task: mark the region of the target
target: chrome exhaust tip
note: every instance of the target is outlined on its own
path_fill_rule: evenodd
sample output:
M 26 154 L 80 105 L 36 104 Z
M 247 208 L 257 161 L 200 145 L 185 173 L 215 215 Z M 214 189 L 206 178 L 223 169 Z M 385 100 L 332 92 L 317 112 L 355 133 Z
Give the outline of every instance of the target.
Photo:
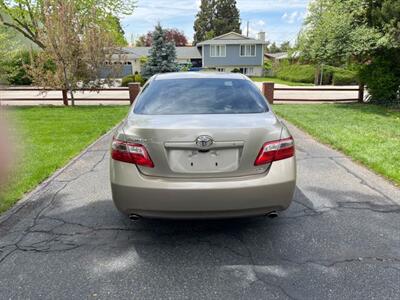
M 278 217 L 278 213 L 275 211 L 271 211 L 273 212 L 268 213 L 266 216 L 272 219 Z
M 129 218 L 131 221 L 136 221 L 140 219 L 140 216 L 135 214 L 131 214 L 130 213 Z

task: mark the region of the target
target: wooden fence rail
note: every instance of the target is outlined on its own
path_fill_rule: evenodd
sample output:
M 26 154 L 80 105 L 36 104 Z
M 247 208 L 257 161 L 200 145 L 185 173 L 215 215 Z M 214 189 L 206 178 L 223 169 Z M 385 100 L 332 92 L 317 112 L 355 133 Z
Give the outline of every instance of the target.
M 361 85 L 357 88 L 333 88 L 329 87 L 325 88 L 319 87 L 275 87 L 274 83 L 270 82 L 262 82 L 262 91 L 264 95 L 270 103 L 274 103 L 276 101 L 299 102 L 363 102 L 364 94 L 364 86 Z M 129 101 L 131 105 L 136 98 L 140 91 L 140 83 L 129 83 L 127 88 L 109 88 L 87 89 L 78 89 L 74 92 L 88 92 L 111 91 L 128 91 L 129 98 L 74 98 L 75 101 Z M 296 92 L 333 92 L 358 92 L 357 98 L 324 98 L 322 94 L 317 98 L 275 98 L 275 91 Z M 0 97 L 0 101 L 63 101 L 64 106 L 68 106 L 71 99 L 66 90 L 32 88 L 6 88 L 4 89 L 0 89 L 0 91 L 24 91 L 49 92 L 60 91 L 61 93 L 60 97 L 56 98 L 52 97 L 46 98 L 25 98 L 27 97 L 19 98 L 4 98 Z
M 129 96 L 128 98 L 74 98 L 74 101 L 129 101 L 131 105 L 136 98 L 140 91 L 140 83 L 129 83 L 128 87 L 116 88 L 103 88 L 89 89 L 87 88 L 74 90 L 74 92 L 88 92 L 111 91 L 127 91 Z M 60 97 L 56 98 L 52 97 L 40 98 L 39 97 L 33 98 L 29 98 L 25 97 L 21 98 L 6 98 L 0 97 L 0 101 L 63 101 L 64 106 L 68 106 L 71 99 L 68 95 L 67 90 L 51 89 L 47 88 L 43 89 L 37 88 L 0 88 L 0 92 L 3 91 L 9 92 L 10 91 L 24 91 L 45 92 L 49 92 L 60 91 L 61 93 Z
M 364 85 L 360 85 L 356 88 L 348 88 L 312 87 L 292 87 L 294 88 L 286 87 L 282 88 L 278 87 L 275 87 L 274 83 L 270 82 L 262 82 L 262 91 L 264 95 L 268 100 L 271 104 L 275 101 L 300 102 L 357 102 L 364 103 Z M 321 96 L 320 98 L 308 98 L 304 99 L 296 98 L 275 98 L 275 91 L 298 92 L 327 92 L 332 91 L 337 92 L 341 92 L 345 91 L 350 92 L 357 92 L 357 98 L 336 98 L 332 99 Z

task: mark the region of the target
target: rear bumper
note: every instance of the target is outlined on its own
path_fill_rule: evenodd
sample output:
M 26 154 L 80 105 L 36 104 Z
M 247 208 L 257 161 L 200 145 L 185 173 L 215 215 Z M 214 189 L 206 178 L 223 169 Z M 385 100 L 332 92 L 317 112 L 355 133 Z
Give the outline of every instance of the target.
M 274 162 L 267 174 L 253 176 L 221 179 L 177 179 L 149 177 L 140 173 L 134 165 L 111 160 L 110 176 L 113 200 L 117 208 L 125 214 L 135 214 L 146 217 L 169 218 L 213 218 L 261 215 L 274 211 L 285 210 L 291 203 L 295 187 L 296 177 L 296 168 L 295 157 L 287 159 Z

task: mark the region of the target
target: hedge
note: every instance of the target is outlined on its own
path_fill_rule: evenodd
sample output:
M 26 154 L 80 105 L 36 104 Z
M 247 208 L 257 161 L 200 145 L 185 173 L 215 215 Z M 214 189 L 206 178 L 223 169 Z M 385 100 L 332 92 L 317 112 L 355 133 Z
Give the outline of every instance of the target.
M 302 64 L 290 64 L 284 61 L 275 69 L 275 75 L 277 78 L 294 82 L 310 83 L 314 83 L 316 68 L 314 65 Z M 350 85 L 358 83 L 358 77 L 356 71 L 348 70 L 347 69 L 329 66 L 324 66 L 323 71 L 323 84 L 344 85 Z
M 283 62 L 276 68 L 275 72 L 275 76 L 280 79 L 296 82 L 309 83 L 313 83 L 314 81 L 315 71 L 315 67 L 311 65 L 290 64 Z
M 331 74 L 331 83 L 334 85 L 354 85 L 358 84 L 358 75 L 356 71 L 349 70 L 347 69 L 335 67 L 331 67 L 329 66 L 327 71 Z

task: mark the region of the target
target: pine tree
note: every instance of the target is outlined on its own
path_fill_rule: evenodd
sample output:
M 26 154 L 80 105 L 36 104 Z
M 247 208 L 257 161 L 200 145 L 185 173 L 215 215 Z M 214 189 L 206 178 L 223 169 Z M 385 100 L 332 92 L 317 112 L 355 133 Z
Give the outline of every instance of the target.
M 215 17 L 213 21 L 213 29 L 216 36 L 218 36 L 230 32 L 234 32 L 241 33 L 240 24 L 240 14 L 238 9 L 236 6 L 236 0 L 217 0 L 215 7 Z
M 239 10 L 237 9 L 235 0 L 201 0 L 200 10 L 197 15 L 194 25 L 194 29 L 195 33 L 194 38 L 194 45 L 200 42 L 232 31 L 234 32 L 241 33 L 240 26 L 240 17 Z
M 151 48 L 147 63 L 144 65 L 142 74 L 144 78 L 148 78 L 158 73 L 162 73 L 173 72 L 177 70 L 176 57 L 176 51 L 175 46 L 172 42 L 168 42 L 167 39 L 166 32 L 162 28 L 159 23 L 155 28 L 152 39 L 153 41 L 152 48 Z
M 200 9 L 196 16 L 196 19 L 194 25 L 194 29 L 195 33 L 194 38 L 194 45 L 209 38 L 210 37 L 214 37 L 213 28 L 213 24 L 215 5 L 215 0 L 201 0 Z

